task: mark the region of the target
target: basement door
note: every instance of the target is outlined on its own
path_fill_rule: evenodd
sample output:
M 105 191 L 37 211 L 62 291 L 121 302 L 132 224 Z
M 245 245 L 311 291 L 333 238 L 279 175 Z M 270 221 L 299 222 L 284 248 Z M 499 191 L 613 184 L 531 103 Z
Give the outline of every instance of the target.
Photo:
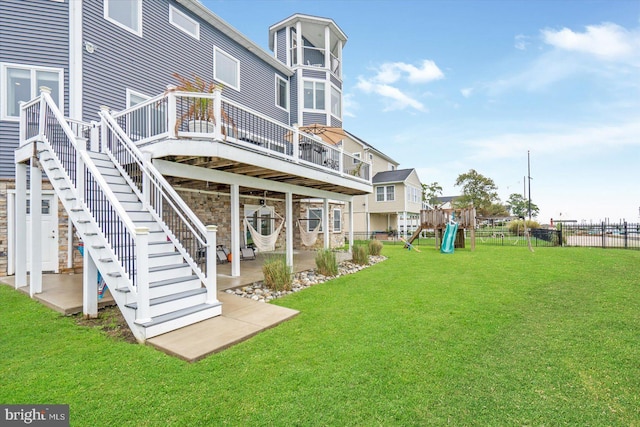
M 42 249 L 42 271 L 49 271 L 58 272 L 58 253 L 59 249 L 58 244 L 58 222 L 57 199 L 55 195 L 51 194 L 42 194 L 42 201 L 41 210 L 42 218 L 42 232 L 40 240 L 40 246 Z M 27 229 L 26 236 L 28 249 L 31 241 L 31 234 L 30 225 L 31 221 L 30 208 L 30 200 L 27 198 Z M 27 249 L 27 271 L 31 271 L 31 250 Z M 20 239 L 20 236 L 15 237 Z

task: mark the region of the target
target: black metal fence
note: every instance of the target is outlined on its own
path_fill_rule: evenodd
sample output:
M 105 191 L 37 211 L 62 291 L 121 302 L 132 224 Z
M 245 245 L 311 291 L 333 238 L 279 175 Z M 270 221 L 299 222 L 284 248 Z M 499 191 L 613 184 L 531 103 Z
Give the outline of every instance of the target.
M 577 246 L 588 247 L 613 248 L 633 249 L 640 250 L 640 223 L 633 224 L 625 222 L 614 224 L 602 222 L 598 224 L 587 224 L 565 223 L 558 226 L 562 233 L 563 245 L 577 247 Z
M 509 231 L 506 228 L 502 230 L 498 229 L 484 230 L 482 229 L 476 230 L 476 244 L 482 244 L 504 246 L 528 246 L 528 238 L 522 231 L 514 233 Z M 560 230 L 550 229 L 531 229 L 530 232 L 531 243 L 532 247 L 552 247 L 561 245 L 562 238 L 562 234 Z M 467 231 L 467 238 L 470 238 Z

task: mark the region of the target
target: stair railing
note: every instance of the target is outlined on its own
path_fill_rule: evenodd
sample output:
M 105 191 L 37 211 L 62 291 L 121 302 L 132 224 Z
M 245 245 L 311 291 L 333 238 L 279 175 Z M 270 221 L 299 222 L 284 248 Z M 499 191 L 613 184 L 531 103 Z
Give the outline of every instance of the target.
M 88 210 L 119 261 L 120 270 L 126 274 L 125 282 L 138 301 L 137 319 L 147 319 L 149 315 L 149 298 L 140 298 L 141 295 L 148 295 L 148 280 L 143 280 L 148 274 L 148 259 L 142 259 L 140 255 L 148 253 L 148 249 L 138 244 L 138 240 L 146 241 L 145 229 L 137 229 L 87 153 L 85 138 L 79 138 L 62 114 L 51 97 L 49 88 L 42 88 L 38 103 L 31 102 L 23 106 L 23 114 L 29 119 L 23 121 L 25 126 L 23 135 L 33 139 L 33 124 L 29 124 L 28 121 L 39 123 L 39 140 L 49 148 L 57 163 L 64 171 L 80 200 L 76 200 L 76 204 L 84 204 Z M 39 105 L 39 110 L 33 107 Z
M 145 156 L 116 121 L 109 111 L 105 108 L 100 113 L 102 119 L 103 137 L 102 135 L 103 150 L 112 156 L 114 161 L 139 197 L 161 224 L 164 230 L 188 263 L 203 282 L 207 283 L 205 273 L 215 271 L 207 262 L 207 249 L 211 248 L 207 238 L 207 228 L 186 204 L 164 177 Z M 215 294 L 215 289 L 207 288 L 208 292 Z

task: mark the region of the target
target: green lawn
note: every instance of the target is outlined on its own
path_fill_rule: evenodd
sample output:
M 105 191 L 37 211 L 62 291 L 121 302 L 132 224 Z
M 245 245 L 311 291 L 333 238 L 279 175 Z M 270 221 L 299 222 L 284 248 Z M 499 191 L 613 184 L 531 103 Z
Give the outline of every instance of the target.
M 452 255 L 442 255 L 428 245 L 420 253 L 389 245 L 382 250 L 389 260 L 362 271 L 306 290 L 275 302 L 302 311 L 299 316 L 236 346 L 191 365 L 147 347 L 115 341 L 98 330 L 81 327 L 6 286 L 0 286 L 0 403 L 70 403 L 72 426 L 326 425 L 371 425 L 592 426 L 639 426 L 640 418 L 640 251 L 607 250 L 583 248 L 538 248 L 533 254 L 523 247 L 479 246 L 476 251 L 458 250 Z

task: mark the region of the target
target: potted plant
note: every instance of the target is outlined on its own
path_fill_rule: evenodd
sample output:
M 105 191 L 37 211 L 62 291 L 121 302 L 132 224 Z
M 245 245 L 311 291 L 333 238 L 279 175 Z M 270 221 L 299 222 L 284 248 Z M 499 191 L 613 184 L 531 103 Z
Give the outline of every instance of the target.
M 215 120 L 213 99 L 204 97 L 198 98 L 185 98 L 184 102 L 179 104 L 177 108 L 176 133 L 182 128 L 186 121 L 188 131 L 192 132 L 213 133 L 214 131 Z M 179 83 L 175 88 L 176 91 L 186 92 L 203 93 L 211 94 L 219 86 L 213 82 L 207 82 L 200 77 L 194 74 L 192 80 L 177 73 L 173 73 L 173 77 L 177 79 Z

